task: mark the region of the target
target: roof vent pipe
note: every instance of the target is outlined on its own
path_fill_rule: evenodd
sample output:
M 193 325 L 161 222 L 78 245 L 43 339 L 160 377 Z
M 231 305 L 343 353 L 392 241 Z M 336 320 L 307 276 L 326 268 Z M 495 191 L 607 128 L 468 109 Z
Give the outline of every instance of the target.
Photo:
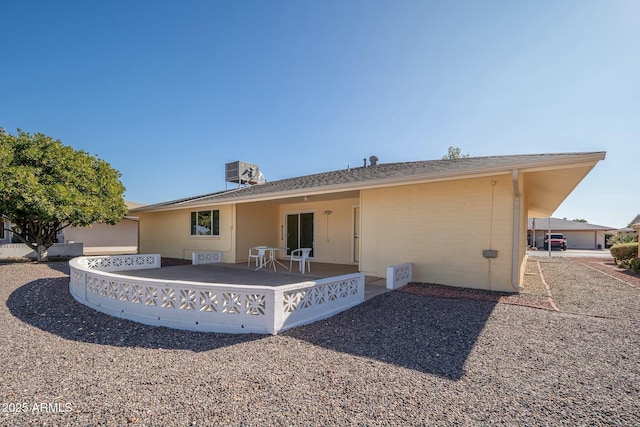
M 378 161 L 379 160 L 377 156 L 373 155 L 369 157 L 370 165 L 372 166 L 376 166 Z

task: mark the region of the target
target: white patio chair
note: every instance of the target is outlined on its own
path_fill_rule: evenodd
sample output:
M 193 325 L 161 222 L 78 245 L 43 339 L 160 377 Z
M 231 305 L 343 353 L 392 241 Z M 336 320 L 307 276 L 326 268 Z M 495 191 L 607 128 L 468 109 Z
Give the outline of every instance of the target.
M 299 271 L 303 274 L 305 274 L 305 263 L 307 268 L 306 270 L 310 273 L 310 263 L 309 259 L 312 248 L 299 248 L 291 251 L 290 262 L 290 266 L 289 270 L 291 271 L 292 267 L 292 263 L 295 261 L 299 262 Z
M 260 267 L 264 265 L 265 261 L 265 254 L 267 246 L 257 246 L 249 249 L 248 262 L 248 268 L 250 265 L 252 258 L 255 258 L 256 267 Z

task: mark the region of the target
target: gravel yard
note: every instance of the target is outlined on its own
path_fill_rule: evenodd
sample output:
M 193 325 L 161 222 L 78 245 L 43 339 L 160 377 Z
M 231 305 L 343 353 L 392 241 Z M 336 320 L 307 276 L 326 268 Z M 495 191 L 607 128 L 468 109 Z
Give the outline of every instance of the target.
M 479 292 L 465 291 L 439 295 L 397 291 L 384 294 L 331 318 L 275 336 L 209 334 L 169 330 L 112 318 L 75 302 L 68 292 L 68 264 L 0 263 L 0 401 L 0 426 L 109 425 L 115 426 L 310 425 L 605 425 L 640 426 L 640 279 L 630 275 L 623 281 L 585 260 L 557 259 L 529 261 L 526 277 L 531 294 L 478 298 Z

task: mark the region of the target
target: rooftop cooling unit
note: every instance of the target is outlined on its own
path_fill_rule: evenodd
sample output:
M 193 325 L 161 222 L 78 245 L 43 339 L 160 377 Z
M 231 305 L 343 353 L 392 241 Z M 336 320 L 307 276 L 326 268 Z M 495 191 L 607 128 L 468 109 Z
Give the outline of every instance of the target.
M 260 184 L 266 182 L 257 165 L 239 161 L 237 161 L 225 164 L 225 178 L 226 182 L 236 183 L 241 185 L 244 184 Z

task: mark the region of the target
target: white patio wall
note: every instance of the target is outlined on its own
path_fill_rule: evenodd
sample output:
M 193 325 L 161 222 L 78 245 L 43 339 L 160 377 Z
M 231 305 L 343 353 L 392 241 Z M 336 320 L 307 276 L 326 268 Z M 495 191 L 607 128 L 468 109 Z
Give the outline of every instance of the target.
M 146 324 L 180 329 L 206 332 L 275 334 L 288 329 L 332 316 L 364 301 L 364 274 L 358 273 L 281 286 L 255 286 L 152 279 L 126 276 L 113 273 L 115 271 L 142 268 L 154 268 L 160 264 L 160 254 L 99 257 L 79 257 L 70 261 L 70 292 L 78 302 L 110 315 Z

